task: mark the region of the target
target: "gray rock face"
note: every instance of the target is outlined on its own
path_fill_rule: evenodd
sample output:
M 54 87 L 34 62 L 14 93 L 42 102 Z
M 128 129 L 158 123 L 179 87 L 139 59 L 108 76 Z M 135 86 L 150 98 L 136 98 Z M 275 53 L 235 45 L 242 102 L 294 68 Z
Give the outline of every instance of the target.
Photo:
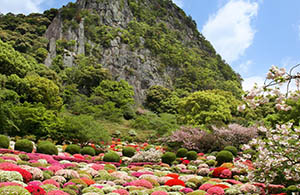
M 135 100 L 139 103 L 143 103 L 148 88 L 153 85 L 159 85 L 167 87 L 172 87 L 172 82 L 170 78 L 175 77 L 176 70 L 169 69 L 169 70 L 161 72 L 159 71 L 160 63 L 158 59 L 153 57 L 148 49 L 145 48 L 132 51 L 127 44 L 122 43 L 120 37 L 116 37 L 110 44 L 110 47 L 100 47 L 99 61 L 104 67 L 109 69 L 116 80 L 124 79 L 134 87 L 135 95 Z M 47 66 L 51 65 L 53 59 L 56 55 L 56 41 L 62 39 L 69 40 L 75 40 L 76 43 L 74 47 L 73 51 L 65 51 L 63 57 L 64 66 L 72 66 L 76 55 L 85 54 L 85 44 L 88 43 L 93 46 L 97 45 L 92 40 L 88 40 L 85 36 L 84 21 L 82 19 L 77 30 L 67 26 L 67 30 L 63 30 L 63 23 L 60 15 L 58 15 L 47 29 L 45 36 L 50 41 L 49 46 L 49 54 L 45 62 Z M 128 24 L 133 18 L 133 14 L 129 7 L 128 0 L 78 0 L 77 4 L 80 9 L 92 10 L 100 16 L 101 23 L 110 26 L 121 28 L 126 28 Z M 201 48 L 201 44 L 195 37 L 192 30 L 187 28 L 186 31 L 187 36 L 184 39 L 185 42 L 191 42 L 197 44 Z M 170 23 L 167 24 L 169 28 L 173 28 L 173 19 L 170 18 Z M 144 0 L 150 4 L 152 0 Z M 140 38 L 142 44 L 144 43 L 144 39 Z M 171 7 L 168 9 L 176 9 L 176 7 Z M 179 13 L 178 18 L 182 17 Z

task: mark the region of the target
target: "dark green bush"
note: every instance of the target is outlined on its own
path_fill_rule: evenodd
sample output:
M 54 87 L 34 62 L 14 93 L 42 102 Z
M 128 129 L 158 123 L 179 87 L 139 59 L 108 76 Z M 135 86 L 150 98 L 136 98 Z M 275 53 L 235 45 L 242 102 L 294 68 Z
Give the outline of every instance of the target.
M 187 152 L 186 156 L 188 160 L 196 160 L 198 156 L 197 154 L 198 153 L 194 151 L 190 151 L 188 152 Z
M 233 158 L 233 154 L 231 152 L 224 150 L 221 151 L 217 154 L 216 159 L 218 163 L 218 165 L 220 165 L 226 162 L 232 162 Z
M 186 155 L 188 152 L 188 150 L 184 148 L 181 148 L 177 150 L 176 156 L 181 158 L 186 157 Z
M 236 147 L 232 146 L 227 146 L 222 150 L 226 150 L 230 152 L 235 156 L 237 156 L 238 151 Z
M 252 149 L 247 149 L 243 151 L 243 154 L 249 154 L 253 156 L 256 154 L 256 151 Z
M 78 154 L 79 153 L 81 148 L 79 147 L 81 146 L 74 144 L 70 144 L 72 145 L 68 145 L 65 150 L 65 152 L 67 152 L 73 155 L 74 154 Z
M 9 146 L 9 141 L 10 141 L 8 137 L 4 135 L 0 135 L 0 148 L 8 148 Z
M 83 147 L 80 151 L 80 153 L 84 155 L 85 154 L 92 156 L 95 156 L 96 153 L 94 148 L 93 148 L 89 146 L 85 146 L 87 147 Z
M 104 155 L 103 161 L 108 162 L 119 162 L 120 160 L 120 156 L 115 152 L 111 151 L 107 153 Z
M 58 150 L 55 145 L 56 144 L 51 143 L 53 142 L 45 141 L 41 141 L 37 146 L 37 153 L 40 153 L 52 155 L 54 154 L 56 155 L 58 154 Z
M 123 156 L 130 157 L 134 156 L 134 155 L 136 151 L 133 147 L 125 147 L 122 151 Z
M 31 153 L 33 149 L 33 145 L 31 141 L 27 139 L 22 139 L 17 141 L 16 140 L 15 146 L 15 150 L 23 151 L 29 153 Z
M 166 152 L 166 153 L 162 155 L 162 161 L 163 163 L 172 164 L 172 161 L 173 163 L 176 159 L 176 157 L 175 153 L 171 152 Z

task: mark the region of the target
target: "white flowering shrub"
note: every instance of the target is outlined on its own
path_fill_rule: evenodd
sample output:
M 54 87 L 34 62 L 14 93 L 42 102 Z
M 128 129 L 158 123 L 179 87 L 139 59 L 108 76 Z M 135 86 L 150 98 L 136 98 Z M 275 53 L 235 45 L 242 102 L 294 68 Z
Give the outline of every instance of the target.
M 153 148 L 150 149 L 146 151 L 141 151 L 136 153 L 131 159 L 132 162 L 154 162 L 156 163 L 161 161 L 162 152 Z
M 4 171 L 0 170 L 0 182 L 5 182 L 20 181 L 22 182 L 23 181 L 23 177 L 22 176 L 19 172 L 13 171 Z
M 300 116 L 298 112 L 300 95 L 299 87 L 300 81 L 299 83 L 300 73 L 292 74 L 292 70 L 300 65 L 299 63 L 288 72 L 282 68 L 280 69 L 274 66 L 270 70 L 267 75 L 267 78 L 264 86 L 260 88 L 256 86 L 252 91 L 248 92 L 244 97 L 245 104 L 237 108 L 241 111 L 247 107 L 254 109 L 266 103 L 271 99 L 275 102 L 274 106 L 278 112 L 273 116 L 274 120 L 278 124 L 270 123 L 266 123 L 266 127 L 263 126 L 259 128 L 260 133 L 260 137 L 254 139 L 248 144 L 243 147 L 244 150 L 250 149 L 254 149 L 258 152 L 255 156 L 254 165 L 255 169 L 251 170 L 248 176 L 250 180 L 260 182 L 289 185 L 295 184 L 299 185 L 300 181 L 300 128 L 297 126 L 300 120 Z M 291 91 L 289 89 L 289 85 L 294 79 L 297 90 Z M 281 93 L 279 86 L 286 83 L 287 89 L 285 94 Z M 245 154 L 243 157 L 254 160 L 250 154 Z M 294 124 L 289 122 L 294 122 Z

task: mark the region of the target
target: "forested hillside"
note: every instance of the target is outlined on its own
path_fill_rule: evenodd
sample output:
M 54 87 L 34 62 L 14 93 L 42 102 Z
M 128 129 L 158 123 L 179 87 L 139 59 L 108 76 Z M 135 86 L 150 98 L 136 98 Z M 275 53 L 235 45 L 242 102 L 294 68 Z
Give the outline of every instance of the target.
M 141 138 L 166 134 L 182 125 L 209 126 L 213 124 L 223 125 L 235 121 L 240 121 L 240 115 L 236 110 L 241 94 L 241 78 L 215 51 L 209 42 L 199 33 L 195 22 L 170 0 L 118 0 L 114 1 L 98 0 L 79 0 L 60 9 L 50 9 L 41 14 L 34 13 L 27 16 L 10 14 L 0 15 L 0 78 L 1 82 L 0 101 L 0 131 L 12 136 L 34 136 L 33 139 L 50 138 L 57 140 L 65 139 L 83 142 L 93 139 L 108 140 L 113 133 L 123 133 L 134 129 L 138 132 L 145 131 Z

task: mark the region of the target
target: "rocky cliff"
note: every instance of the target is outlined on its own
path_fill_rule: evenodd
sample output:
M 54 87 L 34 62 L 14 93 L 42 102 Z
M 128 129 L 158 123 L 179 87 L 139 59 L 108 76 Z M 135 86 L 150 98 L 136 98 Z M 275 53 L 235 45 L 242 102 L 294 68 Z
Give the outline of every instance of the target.
M 210 44 L 197 30 L 195 22 L 170 0 L 77 0 L 77 3 L 70 3 L 61 9 L 46 30 L 45 37 L 49 40 L 48 47 L 48 55 L 45 61 L 46 66 L 52 66 L 54 61 L 62 59 L 64 66 L 73 66 L 77 56 L 82 55 L 95 57 L 99 63 L 109 70 L 116 80 L 124 79 L 135 88 L 135 99 L 141 104 L 145 98 L 146 91 L 150 86 L 159 85 L 169 88 L 190 91 L 218 88 L 236 93 L 240 88 L 240 78 L 216 53 Z

